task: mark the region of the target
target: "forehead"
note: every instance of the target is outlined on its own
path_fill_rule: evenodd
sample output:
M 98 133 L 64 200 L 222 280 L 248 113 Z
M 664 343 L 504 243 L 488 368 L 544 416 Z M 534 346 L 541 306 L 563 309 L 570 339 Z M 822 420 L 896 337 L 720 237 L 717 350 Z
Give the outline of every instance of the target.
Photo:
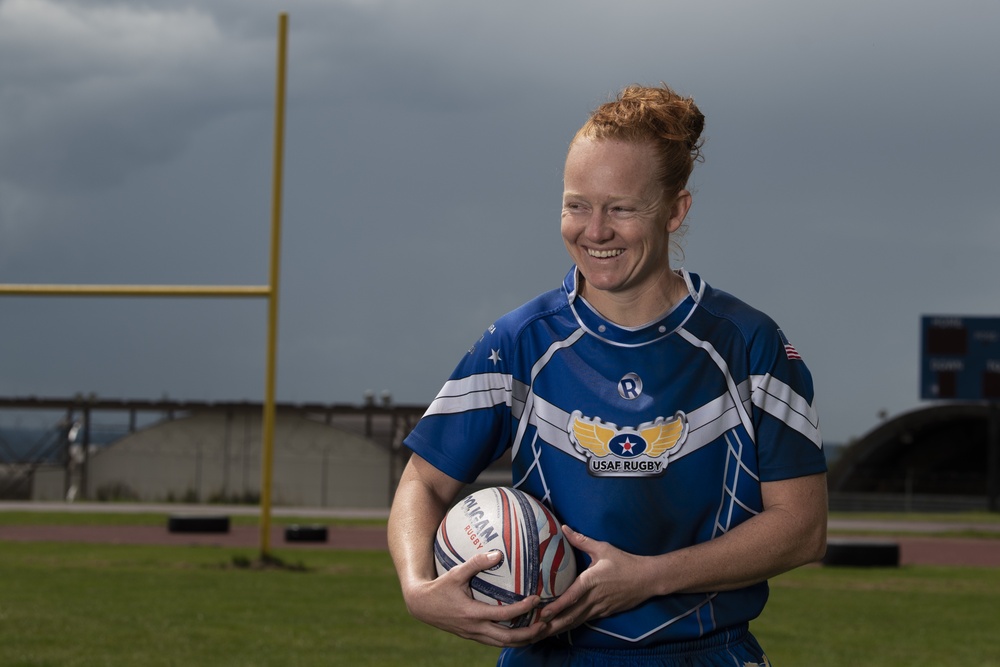
M 567 153 L 564 175 L 564 186 L 567 191 L 608 195 L 634 195 L 642 193 L 655 186 L 657 163 L 654 147 L 651 143 L 577 137 Z

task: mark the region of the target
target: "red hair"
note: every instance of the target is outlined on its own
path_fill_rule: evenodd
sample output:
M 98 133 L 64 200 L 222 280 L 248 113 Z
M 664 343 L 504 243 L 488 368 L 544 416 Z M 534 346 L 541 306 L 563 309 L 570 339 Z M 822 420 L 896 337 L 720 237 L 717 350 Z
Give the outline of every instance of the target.
M 662 83 L 660 87 L 628 86 L 620 92 L 615 100 L 599 106 L 577 133 L 573 139 L 583 136 L 598 140 L 605 139 L 643 143 L 651 142 L 656 149 L 660 163 L 657 177 L 664 190 L 664 197 L 671 202 L 686 185 L 696 161 L 702 161 L 701 147 L 705 118 L 691 98 L 681 96 Z

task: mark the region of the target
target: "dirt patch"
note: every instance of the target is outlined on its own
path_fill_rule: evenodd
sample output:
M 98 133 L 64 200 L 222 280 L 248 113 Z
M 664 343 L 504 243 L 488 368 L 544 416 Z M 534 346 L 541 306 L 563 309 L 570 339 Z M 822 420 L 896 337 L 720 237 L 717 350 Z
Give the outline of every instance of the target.
M 925 538 L 906 537 L 896 539 L 900 546 L 900 560 L 902 564 L 973 566 L 996 567 L 1000 566 L 1000 539 Z

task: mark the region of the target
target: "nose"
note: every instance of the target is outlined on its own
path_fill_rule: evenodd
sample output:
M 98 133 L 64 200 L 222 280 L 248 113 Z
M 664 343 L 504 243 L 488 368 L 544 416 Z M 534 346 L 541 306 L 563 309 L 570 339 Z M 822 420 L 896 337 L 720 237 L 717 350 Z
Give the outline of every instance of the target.
M 609 224 L 610 220 L 605 211 L 598 209 L 593 212 L 589 218 L 584 232 L 587 239 L 592 242 L 599 243 L 609 241 L 614 235 L 614 231 Z

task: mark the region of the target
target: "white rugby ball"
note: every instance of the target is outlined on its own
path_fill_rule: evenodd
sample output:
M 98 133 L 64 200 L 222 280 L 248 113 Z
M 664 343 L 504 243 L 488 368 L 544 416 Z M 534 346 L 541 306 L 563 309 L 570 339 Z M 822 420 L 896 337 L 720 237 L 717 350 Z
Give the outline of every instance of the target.
M 476 575 L 470 582 L 473 598 L 497 605 L 510 605 L 532 595 L 540 596 L 544 605 L 563 593 L 577 576 L 575 553 L 560 528 L 560 523 L 551 511 L 535 498 L 521 491 L 505 487 L 490 487 L 470 494 L 451 508 L 439 526 L 434 545 L 437 574 L 441 574 L 479 554 L 497 550 L 503 556 L 497 565 Z M 536 620 L 540 612 L 540 607 L 533 612 L 522 615 L 507 625 L 514 627 L 526 627 Z

